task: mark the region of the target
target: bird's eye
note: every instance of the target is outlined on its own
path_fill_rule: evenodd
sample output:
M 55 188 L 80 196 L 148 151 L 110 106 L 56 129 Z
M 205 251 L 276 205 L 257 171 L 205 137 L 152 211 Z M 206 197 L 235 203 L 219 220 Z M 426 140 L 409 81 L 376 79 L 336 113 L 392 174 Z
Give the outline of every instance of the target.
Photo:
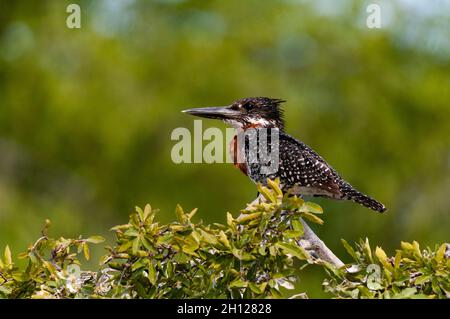
M 252 109 L 253 109 L 253 104 L 249 102 L 244 103 L 242 104 L 242 108 L 243 108 L 248 111 Z
M 234 103 L 231 107 L 231 109 L 238 111 L 240 110 L 244 110 L 248 111 L 253 109 L 254 107 L 253 103 L 249 102 L 243 102 L 239 103 Z

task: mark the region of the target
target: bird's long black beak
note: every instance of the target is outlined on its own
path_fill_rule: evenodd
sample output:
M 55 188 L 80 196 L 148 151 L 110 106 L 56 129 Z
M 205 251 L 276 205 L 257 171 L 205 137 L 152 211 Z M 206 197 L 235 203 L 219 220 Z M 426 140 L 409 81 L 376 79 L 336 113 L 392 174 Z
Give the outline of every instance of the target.
M 184 113 L 187 113 L 196 116 L 206 118 L 226 120 L 227 119 L 232 119 L 239 115 L 239 112 L 230 108 L 229 106 L 222 106 L 218 107 L 212 107 L 194 108 L 181 111 Z

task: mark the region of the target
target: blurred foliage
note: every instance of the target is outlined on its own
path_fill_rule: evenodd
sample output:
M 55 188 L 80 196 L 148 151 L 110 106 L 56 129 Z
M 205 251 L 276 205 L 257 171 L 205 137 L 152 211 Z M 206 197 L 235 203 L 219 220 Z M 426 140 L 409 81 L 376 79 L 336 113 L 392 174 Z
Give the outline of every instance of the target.
M 209 213 L 203 217 L 208 223 L 222 222 L 224 210 L 237 211 L 256 194 L 254 184 L 228 164 L 200 165 L 175 165 L 170 158 L 170 133 L 176 126 L 192 127 L 192 119 L 178 112 L 187 107 L 221 105 L 244 96 L 268 96 L 286 99 L 287 132 L 309 144 L 321 154 L 352 184 L 386 204 L 390 212 L 382 217 L 352 203 L 319 200 L 328 211 L 326 228 L 318 229 L 318 234 L 338 256 L 345 253 L 336 238 L 346 237 L 351 241 L 368 237 L 392 252 L 399 240 L 417 240 L 426 246 L 448 241 L 450 191 L 450 64 L 449 3 L 445 1 L 382 1 L 382 29 L 365 28 L 367 1 L 345 0 L 208 1 L 192 0 L 7 1 L 0 0 L 0 240 L 16 251 L 33 240 L 42 220 L 51 219 L 55 232 L 71 239 L 81 234 L 99 233 L 111 241 L 112 237 L 103 230 L 123 221 L 124 213 L 133 203 L 150 203 L 168 213 L 178 200 L 186 207 L 201 207 Z M 66 28 L 66 5 L 76 2 L 82 7 L 82 29 Z M 302 279 L 309 296 L 322 296 L 320 272 Z M 160 213 L 161 220 L 168 223 L 171 214 Z M 101 251 L 93 246 L 92 253 L 97 260 Z M 218 124 L 204 120 L 204 126 Z
M 377 246 L 374 259 L 368 241 L 361 242 L 356 251 L 344 241 L 344 245 L 356 263 L 350 267 L 343 266 L 340 270 L 319 259 L 314 259 L 298 242 L 303 234 L 302 218 L 319 223 L 323 222 L 316 214 L 322 214 L 321 208 L 314 203 L 306 202 L 295 196 L 283 195 L 277 183 L 269 181 L 269 187 L 259 186 L 264 201 L 250 205 L 236 219 L 228 212 L 226 225 L 218 224 L 208 225 L 191 221 L 197 210 L 185 213 L 179 205 L 176 210 L 178 221 L 163 225 L 154 220 L 157 211 L 146 205 L 144 209 L 136 208 L 136 213 L 131 214 L 129 222 L 112 228 L 116 236 L 116 244 L 112 247 L 107 247 L 108 253 L 102 257 L 98 272 L 82 271 L 76 255 L 82 253 L 89 260 L 89 243 L 103 242 L 103 237 L 95 236 L 84 239 L 50 239 L 45 228 L 42 236 L 28 250 L 18 256 L 29 260 L 25 272 L 14 265 L 9 246 L 5 249 L 4 260 L 0 259 L 0 297 L 7 298 L 232 298 L 307 298 L 307 294 L 282 294 L 281 287 L 294 290 L 294 283 L 298 282 L 301 270 L 310 264 L 323 265 L 331 278 L 324 281 L 325 290 L 335 297 L 360 298 L 444 298 L 450 295 L 450 261 L 445 243 L 434 252 L 429 249 L 421 252 L 418 243 L 402 243 L 402 250 L 398 250 L 395 258 L 388 259 L 384 251 Z M 379 276 L 374 278 L 369 269 L 374 266 L 378 267 Z

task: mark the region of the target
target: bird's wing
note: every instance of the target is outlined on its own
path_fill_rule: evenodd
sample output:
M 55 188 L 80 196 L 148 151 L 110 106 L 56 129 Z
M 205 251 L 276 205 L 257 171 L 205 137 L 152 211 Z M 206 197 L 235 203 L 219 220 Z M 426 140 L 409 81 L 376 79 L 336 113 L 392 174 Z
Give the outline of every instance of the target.
M 342 180 L 336 171 L 319 155 L 313 150 L 305 144 L 286 134 L 280 133 L 280 170 L 285 170 L 278 173 L 286 180 L 289 181 L 290 186 L 298 186 L 310 188 L 330 194 L 339 198 L 342 196 L 340 188 L 340 183 Z

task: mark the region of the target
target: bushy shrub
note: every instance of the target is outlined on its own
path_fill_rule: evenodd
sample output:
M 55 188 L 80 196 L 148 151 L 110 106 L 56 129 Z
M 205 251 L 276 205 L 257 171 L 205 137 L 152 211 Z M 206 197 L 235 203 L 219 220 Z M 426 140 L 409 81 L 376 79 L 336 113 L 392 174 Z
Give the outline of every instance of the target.
M 378 247 L 373 254 L 367 240 L 362 242 L 354 249 L 344 241 L 344 245 L 355 262 L 339 269 L 328 263 L 314 258 L 298 243 L 304 232 L 300 218 L 321 224 L 322 220 L 318 216 L 323 210 L 317 205 L 294 196 L 283 195 L 276 182 L 269 181 L 268 187 L 259 186 L 259 190 L 266 201 L 249 205 L 236 219 L 228 212 L 226 224 L 203 225 L 202 221 L 193 222 L 197 210 L 186 212 L 178 205 L 176 209 L 178 221 L 163 225 L 156 221 L 157 212 L 148 205 L 130 215 L 129 223 L 111 228 L 116 237 L 115 245 L 106 247 L 107 253 L 102 257 L 98 271 L 86 271 L 81 269 L 79 255 L 89 260 L 89 244 L 101 243 L 104 239 L 99 236 L 74 239 L 53 239 L 48 236 L 48 221 L 40 238 L 18 257 L 28 260 L 26 268 L 22 269 L 16 266 L 9 247 L 5 248 L 4 257 L 0 259 L 0 298 L 262 298 L 305 297 L 305 294 L 291 296 L 281 294 L 280 287 L 293 289 L 303 267 L 313 264 L 325 267 L 329 276 L 324 282 L 324 288 L 332 297 L 345 298 L 382 298 L 419 297 L 444 298 L 449 296 L 449 261 L 445 244 L 434 250 L 420 251 L 417 243 L 404 243 L 394 258 L 388 258 L 382 249 Z
M 388 257 L 381 247 L 376 247 L 375 252 L 371 249 L 368 239 L 357 244 L 355 250 L 344 239 L 342 241 L 347 251 L 354 260 L 354 264 L 342 269 L 328 269 L 330 278 L 324 280 L 324 290 L 339 298 L 450 298 L 450 261 L 449 256 L 450 250 L 448 244 L 437 245 L 434 250 L 429 248 L 421 250 L 418 242 L 414 241 L 414 243 L 402 242 L 394 257 Z

